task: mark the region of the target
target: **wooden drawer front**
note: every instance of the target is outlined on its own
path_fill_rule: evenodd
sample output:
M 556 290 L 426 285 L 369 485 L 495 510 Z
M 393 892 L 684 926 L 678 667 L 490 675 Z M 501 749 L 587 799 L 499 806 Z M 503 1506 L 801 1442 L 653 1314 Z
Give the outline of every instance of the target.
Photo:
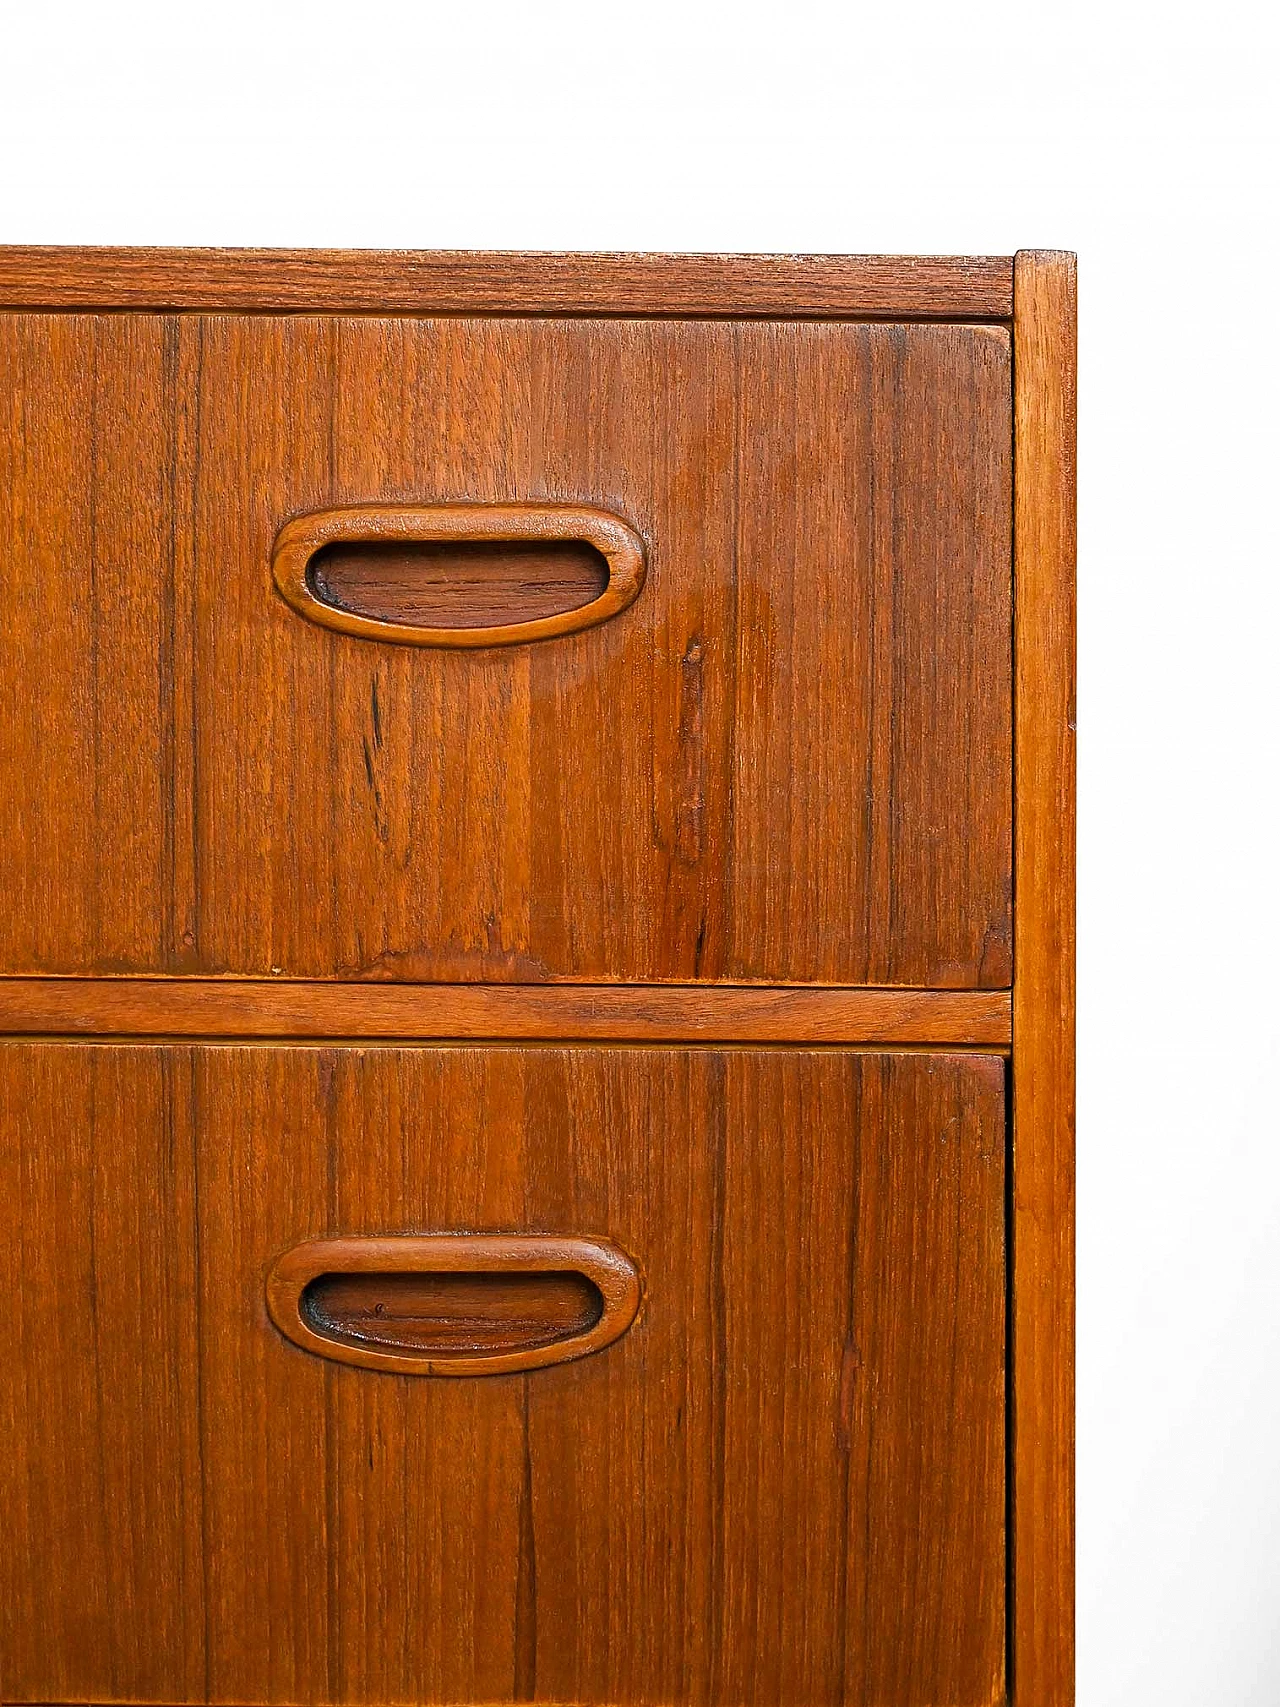
M 1010 980 L 1010 355 L 1004 328 L 972 325 L 13 314 L 0 316 L 0 390 L 17 400 L 0 418 L 0 586 L 6 635 L 0 674 L 0 857 L 10 885 L 0 921 L 0 970 L 499 980 L 761 980 L 999 988 Z M 620 518 L 644 543 L 648 574 L 637 596 L 598 626 L 508 648 L 392 645 L 305 621 L 272 584 L 272 544 L 290 518 L 343 505 L 584 505 Z
M 3 1285 L 0 1624 L 4 1698 L 17 1701 L 480 1702 L 875 1704 L 928 1707 L 1002 1699 L 1004 1627 L 1004 1064 L 994 1057 L 831 1050 L 443 1047 L 386 1049 L 33 1043 L 0 1048 Z M 267 1278 L 283 1252 L 316 1237 L 451 1233 L 570 1235 L 609 1241 L 633 1260 L 644 1289 L 638 1317 L 604 1350 L 523 1373 L 454 1379 L 380 1373 L 302 1351 L 267 1318 Z

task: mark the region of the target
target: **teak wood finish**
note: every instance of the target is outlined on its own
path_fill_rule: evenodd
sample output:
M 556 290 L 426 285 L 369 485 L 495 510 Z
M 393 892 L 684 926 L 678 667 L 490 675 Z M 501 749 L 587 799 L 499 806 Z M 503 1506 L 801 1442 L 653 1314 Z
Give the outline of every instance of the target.
M 442 1707 L 534 1700 L 561 1707 L 1068 1707 L 1072 1676 L 1074 258 L 1054 252 L 987 258 L 406 255 L 0 249 L 0 778 L 7 901 L 0 927 L 0 1701 Z
M 623 521 L 602 511 L 564 505 L 456 504 L 437 506 L 367 505 L 294 518 L 284 526 L 271 553 L 275 583 L 287 602 L 309 620 L 365 639 L 404 644 L 467 648 L 509 645 L 547 639 L 585 629 L 619 614 L 639 595 L 645 579 L 644 543 Z M 449 565 L 456 580 L 459 571 L 458 548 L 468 545 L 537 544 L 544 549 L 538 560 L 545 573 L 549 545 L 587 545 L 606 563 L 606 581 L 595 596 L 552 613 L 528 608 L 536 590 L 525 575 L 489 589 L 489 621 L 441 623 L 445 601 L 437 594 L 433 616 L 423 615 L 424 590 L 405 575 L 403 554 L 410 543 L 448 544 L 455 548 Z M 397 548 L 398 586 L 371 588 L 368 572 L 357 582 L 350 554 L 344 561 L 346 570 L 320 580 L 312 565 L 339 550 L 372 546 Z M 363 609 L 351 602 L 357 586 L 364 597 Z M 346 603 L 334 596 L 335 585 L 347 591 Z
M 12 805 L 0 825 L 10 904 L 0 914 L 0 972 L 190 974 L 470 981 L 740 981 L 1005 988 L 1011 976 L 1010 338 L 1004 326 L 618 320 L 0 314 L 0 383 L 19 403 L 0 424 L 0 541 L 7 656 L 0 707 L 0 772 Z M 269 563 L 283 526 L 320 510 L 422 502 L 559 506 L 608 511 L 646 542 L 647 571 L 640 596 L 606 622 L 532 645 L 461 649 L 383 644 L 302 620 L 274 588 Z
M 629 1328 L 641 1301 L 641 1279 L 632 1261 L 610 1241 L 551 1235 L 499 1236 L 455 1233 L 430 1237 L 406 1235 L 310 1240 L 289 1250 L 273 1265 L 266 1288 L 268 1311 L 282 1332 L 306 1349 L 354 1365 L 405 1374 L 473 1376 L 523 1371 L 584 1356 L 611 1343 Z M 471 1281 L 463 1311 L 451 1307 L 440 1283 L 444 1277 Z M 398 1308 L 388 1279 L 416 1281 L 417 1287 Z M 559 1289 L 543 1287 L 536 1294 L 520 1282 L 546 1281 L 551 1276 L 563 1282 Z M 325 1287 L 322 1307 L 309 1307 L 320 1284 Z M 565 1281 L 574 1282 L 566 1314 Z
M 429 252 L 13 248 L 0 248 L 0 307 L 163 311 L 507 315 L 942 320 L 1007 318 L 1013 310 L 1012 257 L 686 255 Z
M 1004 1086 L 1001 1060 L 976 1055 L 684 1049 L 344 1048 L 33 1043 L 0 1048 L 0 1114 L 25 1144 L 7 1151 L 3 1188 L 18 1238 L 5 1244 L 4 1359 L 41 1346 L 8 1396 L 12 1445 L 0 1466 L 7 1531 L 0 1614 L 10 1698 L 255 1701 L 777 1702 L 992 1701 L 1004 1675 Z M 602 1232 L 634 1261 L 647 1289 L 641 1316 L 604 1352 L 519 1375 L 466 1380 L 383 1374 L 307 1354 L 270 1327 L 263 1284 L 274 1263 L 302 1240 L 420 1228 Z
M 0 978 L 0 1035 L 130 1035 L 200 1037 L 451 1038 L 790 1043 L 969 1044 L 1007 1047 L 1012 1035 L 1009 991 L 955 992 L 755 986 L 670 986 L 362 985 L 255 980 Z
M 1013 988 L 1012 1407 L 1013 1442 L 1012 1665 L 1015 1701 L 1049 1705 L 1073 1700 L 1075 1255 L 1074 1046 L 1075 990 L 1075 474 L 1076 270 L 1072 254 L 1030 251 L 1017 256 L 1015 279 L 1016 503 L 1016 845 L 1015 968 Z

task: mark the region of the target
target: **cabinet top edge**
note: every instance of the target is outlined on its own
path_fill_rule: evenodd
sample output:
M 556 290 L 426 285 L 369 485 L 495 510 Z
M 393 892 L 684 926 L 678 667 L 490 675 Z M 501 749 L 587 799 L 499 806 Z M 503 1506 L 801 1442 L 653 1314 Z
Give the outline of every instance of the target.
M 765 255 L 209 248 L 0 246 L 0 309 L 77 309 L 234 312 L 625 316 L 631 317 L 1007 319 L 1013 312 L 1014 256 Z

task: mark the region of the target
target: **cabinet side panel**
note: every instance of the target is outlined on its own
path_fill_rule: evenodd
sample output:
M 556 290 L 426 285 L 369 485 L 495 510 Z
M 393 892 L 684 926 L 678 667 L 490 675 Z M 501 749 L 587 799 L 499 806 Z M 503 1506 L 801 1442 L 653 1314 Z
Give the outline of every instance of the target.
M 1017 257 L 1015 300 L 1015 969 L 1013 999 L 1013 1429 L 1012 1680 L 1016 1707 L 1067 1707 L 1074 1698 L 1074 1429 L 1075 577 L 1075 398 L 1076 308 L 1074 255 L 1030 251 Z

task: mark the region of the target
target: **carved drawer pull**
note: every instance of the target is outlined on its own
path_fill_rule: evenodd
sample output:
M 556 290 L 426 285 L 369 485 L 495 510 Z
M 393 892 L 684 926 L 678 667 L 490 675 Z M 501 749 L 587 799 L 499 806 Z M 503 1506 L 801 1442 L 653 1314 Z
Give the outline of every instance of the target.
M 455 648 L 491 647 L 546 639 L 594 626 L 617 614 L 635 599 L 645 580 L 644 542 L 622 519 L 595 508 L 556 505 L 449 504 L 433 506 L 361 506 L 315 513 L 293 519 L 280 531 L 273 553 L 273 575 L 281 594 L 297 612 L 313 622 L 359 637 L 403 644 Z
M 608 1240 L 575 1237 L 444 1234 L 426 1237 L 398 1236 L 321 1239 L 295 1246 L 276 1262 L 267 1285 L 267 1308 L 280 1331 L 304 1349 L 347 1363 L 405 1374 L 471 1376 L 532 1369 L 585 1356 L 616 1340 L 633 1322 L 641 1296 L 640 1276 L 630 1258 Z

